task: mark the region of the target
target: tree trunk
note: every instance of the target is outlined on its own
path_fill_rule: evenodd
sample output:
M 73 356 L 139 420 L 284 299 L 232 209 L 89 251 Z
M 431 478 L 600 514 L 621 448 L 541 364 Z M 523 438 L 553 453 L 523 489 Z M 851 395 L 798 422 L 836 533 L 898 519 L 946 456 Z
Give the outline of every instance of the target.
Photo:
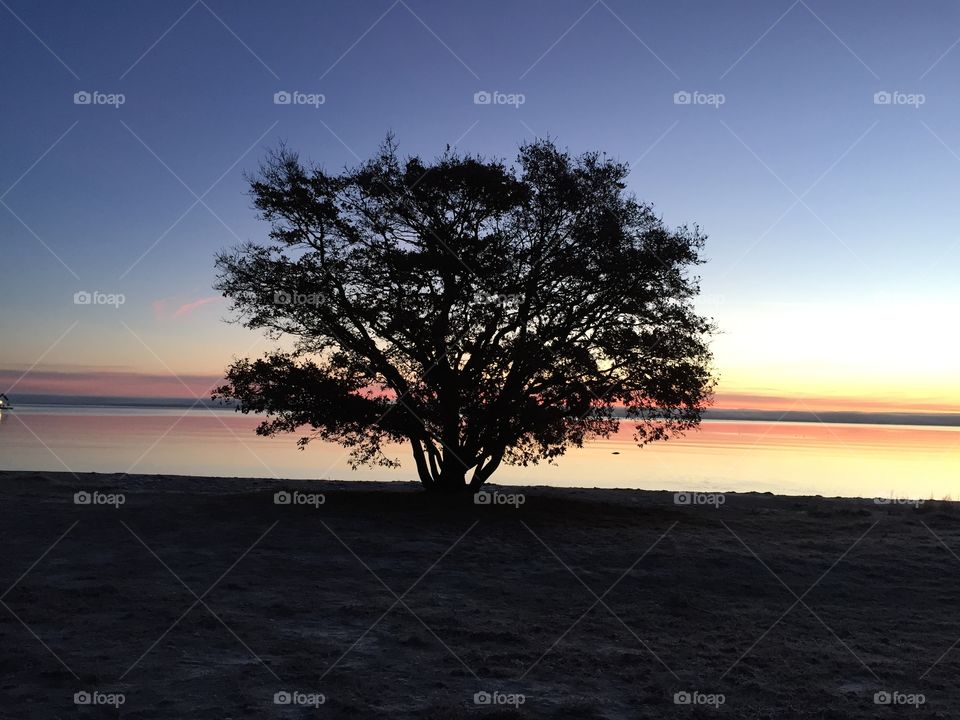
M 423 446 L 419 440 L 415 438 L 410 438 L 411 443 L 419 477 L 426 490 L 431 490 L 436 485 L 435 480 L 431 473 Z
M 486 463 L 478 464 L 470 481 L 469 487 L 472 492 L 477 492 L 484 482 L 488 479 L 501 463 L 505 451 L 501 450 L 490 456 Z
M 460 462 L 455 460 L 445 460 L 440 475 L 439 480 L 432 489 L 444 494 L 455 494 L 464 493 L 469 490 L 469 486 L 466 480 L 466 470 Z

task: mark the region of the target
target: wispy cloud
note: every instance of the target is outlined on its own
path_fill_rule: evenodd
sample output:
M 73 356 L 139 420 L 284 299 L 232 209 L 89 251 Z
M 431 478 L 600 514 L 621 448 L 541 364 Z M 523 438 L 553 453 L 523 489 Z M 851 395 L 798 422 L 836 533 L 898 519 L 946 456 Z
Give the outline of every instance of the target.
M 220 296 L 209 296 L 200 298 L 188 303 L 183 304 L 173 313 L 173 317 L 182 317 L 205 305 L 223 300 Z
M 205 296 L 187 302 L 183 302 L 174 297 L 166 298 L 155 300 L 151 303 L 155 319 L 159 321 L 180 318 L 188 315 L 206 305 L 218 302 L 224 299 L 220 296 Z
M 167 306 L 170 300 L 165 298 L 152 301 L 151 305 L 153 310 L 155 320 L 163 320 L 167 315 Z

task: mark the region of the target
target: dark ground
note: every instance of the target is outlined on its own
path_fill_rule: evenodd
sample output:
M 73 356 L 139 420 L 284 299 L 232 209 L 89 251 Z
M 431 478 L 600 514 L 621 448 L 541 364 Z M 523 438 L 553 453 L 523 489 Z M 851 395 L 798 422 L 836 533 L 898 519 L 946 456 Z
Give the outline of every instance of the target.
M 292 483 L 283 486 L 326 495 L 321 507 L 274 505 L 272 481 L 109 476 L 0 472 L 0 718 L 493 718 L 849 718 L 960 717 L 960 620 L 960 509 L 951 503 L 927 503 L 920 507 L 878 506 L 869 501 L 730 494 L 721 508 L 675 506 L 670 492 L 499 488 L 526 494 L 524 505 L 441 507 L 410 484 Z M 120 508 L 73 504 L 77 489 L 126 493 Z M 74 705 L 74 692 L 124 693 L 120 707 Z M 875 692 L 923 693 L 923 706 L 877 706 Z M 324 694 L 321 707 L 273 704 L 279 691 Z M 723 705 L 675 705 L 674 694 L 683 691 L 724 695 Z M 523 705 L 475 705 L 475 692 L 522 693 Z

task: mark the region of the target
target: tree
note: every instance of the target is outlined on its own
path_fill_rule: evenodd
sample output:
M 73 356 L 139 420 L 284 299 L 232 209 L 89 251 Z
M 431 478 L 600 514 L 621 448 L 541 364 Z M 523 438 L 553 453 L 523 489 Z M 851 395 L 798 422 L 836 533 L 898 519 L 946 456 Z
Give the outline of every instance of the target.
M 696 226 L 669 230 L 649 205 L 638 202 L 624 190 L 629 167 L 594 152 L 575 157 L 544 140 L 521 146 L 516 165 L 447 151 L 432 163 L 400 157 L 390 136 L 370 161 L 336 175 L 306 164 L 284 147 L 270 154 L 250 185 L 255 206 L 272 227 L 267 245 L 249 243 L 217 256 L 217 289 L 231 300 L 239 321 L 274 338 L 293 337 L 292 349 L 234 362 L 213 397 L 237 402 L 240 412 L 262 412 L 266 417 L 256 431 L 262 435 L 309 429 L 300 446 L 317 437 L 349 447 L 351 465 L 398 465 L 384 453 L 386 443 L 409 442 L 422 485 L 435 492 L 475 491 L 502 463 L 525 465 L 553 459 L 590 438 L 611 436 L 625 417 L 635 421 L 634 437 L 640 446 L 696 427 L 714 392 L 708 344 L 713 324 L 692 309 L 700 286 L 689 270 L 699 263 L 704 238 Z

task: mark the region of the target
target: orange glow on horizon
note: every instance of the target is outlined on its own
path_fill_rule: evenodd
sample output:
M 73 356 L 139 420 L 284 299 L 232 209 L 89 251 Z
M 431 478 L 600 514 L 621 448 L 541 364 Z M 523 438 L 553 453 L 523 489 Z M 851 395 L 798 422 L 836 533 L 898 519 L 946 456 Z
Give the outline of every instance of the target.
M 28 372 L 0 369 L 0 390 L 14 397 L 18 394 L 31 394 L 77 396 L 171 398 L 209 398 L 210 392 L 221 380 L 218 376 L 186 374 L 182 375 L 166 374 L 151 374 L 123 371 L 88 371 L 70 372 L 33 370 Z
M 63 369 L 54 370 L 34 368 L 27 372 L 23 369 L 0 369 L 0 391 L 11 395 L 24 394 L 119 397 L 186 398 L 209 397 L 211 389 L 222 382 L 222 376 L 203 373 L 178 374 L 157 372 L 148 373 L 129 370 Z M 735 410 L 832 412 L 949 413 L 960 412 L 960 401 L 951 401 L 951 394 L 946 391 L 937 395 L 924 389 L 910 394 L 902 389 L 870 392 L 862 388 L 851 388 L 850 392 L 816 392 L 808 388 L 791 391 L 783 387 L 747 388 L 721 385 L 711 408 L 717 410 Z

